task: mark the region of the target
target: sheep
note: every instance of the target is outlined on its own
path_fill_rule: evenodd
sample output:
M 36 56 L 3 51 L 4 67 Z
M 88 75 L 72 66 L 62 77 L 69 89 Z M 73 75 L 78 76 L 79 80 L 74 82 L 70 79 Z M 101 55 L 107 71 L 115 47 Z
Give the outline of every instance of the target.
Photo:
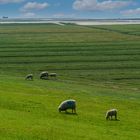
M 42 72 L 40 74 L 40 79 L 48 79 L 49 73 L 46 71 Z
M 49 76 L 52 77 L 56 78 L 57 74 L 55 73 L 50 73 Z
M 112 116 L 116 117 L 115 118 L 116 121 L 117 119 L 117 109 L 111 109 L 107 111 L 106 114 L 106 120 L 111 119 L 112 121 Z
M 75 113 L 76 115 L 76 101 L 71 99 L 70 100 L 66 100 L 61 103 L 58 108 L 59 112 L 63 111 L 67 112 L 67 109 L 72 109 L 72 113 Z
M 25 78 L 25 80 L 33 80 L 33 74 L 28 74 Z

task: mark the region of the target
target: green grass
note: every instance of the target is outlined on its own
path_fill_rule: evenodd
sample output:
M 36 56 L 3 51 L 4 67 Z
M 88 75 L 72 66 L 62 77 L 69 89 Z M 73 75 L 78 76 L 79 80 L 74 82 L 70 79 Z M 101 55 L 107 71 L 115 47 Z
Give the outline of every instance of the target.
M 110 139 L 119 140 L 140 140 L 139 130 L 140 122 L 139 118 L 140 114 L 139 107 L 140 109 L 140 38 L 139 33 L 140 29 L 140 25 L 92 26 L 87 26 L 67 25 L 61 26 L 52 24 L 20 24 L 11 24 L 7 25 L 0 25 L 0 139 L 5 140 L 89 140 L 106 140 Z M 61 101 L 71 98 L 77 100 L 77 115 L 63 113 L 59 113 L 57 108 Z M 121 121 L 105 121 L 105 111 L 111 108 L 118 108 L 118 119 Z M 39 73 L 45 70 L 52 72 L 56 72 L 58 75 L 57 80 L 52 79 L 48 80 L 39 80 Z M 33 73 L 36 78 L 32 81 L 25 81 L 24 79 L 26 74 Z

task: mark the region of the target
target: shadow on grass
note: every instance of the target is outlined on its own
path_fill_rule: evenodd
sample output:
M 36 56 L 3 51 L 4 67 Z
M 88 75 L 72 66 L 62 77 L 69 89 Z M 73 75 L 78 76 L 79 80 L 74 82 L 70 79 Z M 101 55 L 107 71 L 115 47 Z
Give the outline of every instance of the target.
M 106 120 L 109 121 L 121 121 L 118 119 L 109 119 L 111 120 Z
M 76 115 L 77 116 L 79 114 L 75 113 L 66 112 L 62 112 L 59 114 L 68 115 Z

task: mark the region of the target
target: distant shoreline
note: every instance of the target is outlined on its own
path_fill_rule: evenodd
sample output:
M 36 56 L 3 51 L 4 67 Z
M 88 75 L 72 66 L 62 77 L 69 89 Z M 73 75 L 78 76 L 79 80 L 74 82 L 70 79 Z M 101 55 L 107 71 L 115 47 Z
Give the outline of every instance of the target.
M 140 20 L 139 22 L 135 22 L 131 21 L 132 22 L 128 21 L 126 22 L 120 21 L 121 22 L 117 21 L 119 22 L 115 21 L 110 22 L 112 21 L 108 22 L 110 21 L 102 22 L 97 22 L 99 21 L 95 22 L 84 22 L 80 21 L 82 22 L 76 22 L 76 24 L 81 25 L 127 25 L 140 24 Z
M 93 20 L 56 20 L 58 19 L 54 20 L 40 19 L 0 19 L 0 24 L 48 24 L 46 23 L 51 24 L 55 24 L 62 25 L 69 24 L 84 25 L 123 25 L 140 24 L 140 19 L 131 20 L 131 19 L 126 20 L 120 19 L 116 20 L 118 19 L 110 20 L 112 19 L 105 19 L 99 20 L 101 19 L 97 20 L 99 19 Z

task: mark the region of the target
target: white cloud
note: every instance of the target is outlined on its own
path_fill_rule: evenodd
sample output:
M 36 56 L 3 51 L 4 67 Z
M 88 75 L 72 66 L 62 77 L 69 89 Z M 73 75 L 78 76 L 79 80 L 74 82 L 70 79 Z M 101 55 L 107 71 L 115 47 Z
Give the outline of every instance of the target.
M 100 2 L 97 0 L 77 0 L 73 3 L 73 7 L 75 10 L 79 10 L 92 11 L 97 11 L 112 10 L 117 9 L 127 6 L 132 2 L 128 1 L 124 1 L 118 0 L 115 1 L 111 0 L 107 0 Z
M 37 14 L 30 12 L 26 12 L 28 13 L 24 13 L 23 16 L 26 17 L 33 17 Z
M 53 15 L 52 14 L 53 18 L 73 18 L 77 15 L 73 14 L 69 14 L 61 13 L 57 13 Z
M 25 1 L 23 0 L 0 0 L 0 4 L 15 3 L 19 3 Z
M 28 11 L 37 10 L 41 10 L 46 8 L 50 5 L 49 4 L 45 2 L 43 3 L 31 2 L 29 2 L 25 4 L 21 9 L 21 11 L 25 12 Z
M 58 14 L 54 14 L 53 17 L 56 18 L 62 18 L 66 15 L 63 13 L 56 13 Z
M 140 15 L 140 8 L 136 8 L 138 9 L 132 9 L 123 11 L 120 13 L 126 16 L 139 15 Z

